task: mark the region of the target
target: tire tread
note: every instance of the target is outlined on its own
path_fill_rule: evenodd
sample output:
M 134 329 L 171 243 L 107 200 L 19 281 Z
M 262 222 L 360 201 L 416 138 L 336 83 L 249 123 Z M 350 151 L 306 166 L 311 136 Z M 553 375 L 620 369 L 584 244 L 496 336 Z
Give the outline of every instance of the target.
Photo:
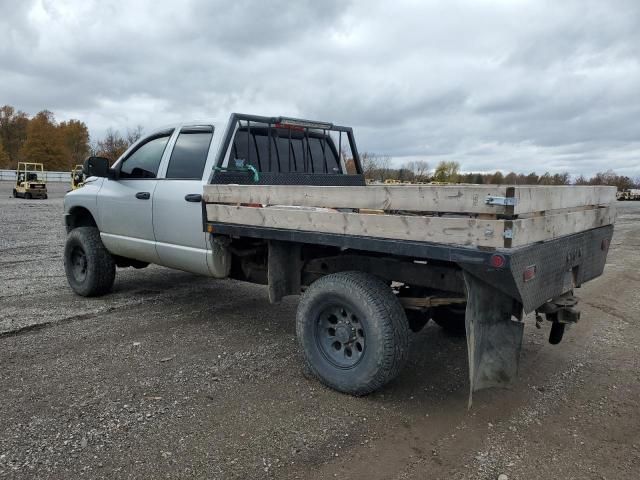
M 377 390 L 396 377 L 402 369 L 408 358 L 410 331 L 404 311 L 399 301 L 389 286 L 377 277 L 363 272 L 351 271 L 328 275 L 319 279 L 311 285 L 303 295 L 298 311 L 296 326 L 299 342 L 304 347 L 305 341 L 303 337 L 305 330 L 305 325 L 308 320 L 301 312 L 307 311 L 307 304 L 314 301 L 316 296 L 324 294 L 328 290 L 338 290 L 350 292 L 360 300 L 368 303 L 374 310 L 376 317 L 389 320 L 379 322 L 378 326 L 382 328 L 383 354 L 380 358 L 376 358 L 376 367 L 372 371 L 369 376 L 350 383 L 339 383 L 326 379 L 310 361 L 309 356 L 305 354 L 305 360 L 310 371 L 325 385 L 343 392 L 355 395 L 365 395 Z
M 64 256 L 65 270 L 69 284 L 74 291 L 79 295 L 88 297 L 104 295 L 110 291 L 115 280 L 115 263 L 113 258 L 104 246 L 101 240 L 99 230 L 95 227 L 79 227 L 72 230 L 67 237 Z M 75 242 L 81 243 L 87 257 L 87 261 L 93 263 L 91 274 L 87 276 L 87 281 L 82 285 L 77 285 L 69 271 L 67 261 L 72 247 Z

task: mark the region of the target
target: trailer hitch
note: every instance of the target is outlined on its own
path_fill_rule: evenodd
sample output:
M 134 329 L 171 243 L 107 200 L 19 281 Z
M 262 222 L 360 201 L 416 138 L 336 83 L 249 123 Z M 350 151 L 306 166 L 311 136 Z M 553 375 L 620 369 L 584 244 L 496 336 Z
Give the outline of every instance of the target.
M 547 320 L 553 323 L 552 324 L 548 342 L 554 345 L 561 343 L 565 330 L 567 324 L 577 323 L 580 318 L 580 312 L 576 307 L 579 299 L 573 295 L 573 291 L 570 291 L 544 304 L 536 310 L 536 324 L 539 325 L 541 318 L 540 314 L 544 314 Z

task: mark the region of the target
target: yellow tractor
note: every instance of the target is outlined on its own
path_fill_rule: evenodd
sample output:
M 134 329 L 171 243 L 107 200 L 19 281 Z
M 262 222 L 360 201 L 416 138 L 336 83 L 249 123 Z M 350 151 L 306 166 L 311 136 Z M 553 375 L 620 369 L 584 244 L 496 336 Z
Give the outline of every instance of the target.
M 36 198 L 48 199 L 47 191 L 46 180 L 42 163 L 19 162 L 16 171 L 16 182 L 13 191 L 13 197 L 19 197 L 27 199 Z
M 71 186 L 72 190 L 76 190 L 84 185 L 83 165 L 80 164 L 75 166 L 71 172 Z

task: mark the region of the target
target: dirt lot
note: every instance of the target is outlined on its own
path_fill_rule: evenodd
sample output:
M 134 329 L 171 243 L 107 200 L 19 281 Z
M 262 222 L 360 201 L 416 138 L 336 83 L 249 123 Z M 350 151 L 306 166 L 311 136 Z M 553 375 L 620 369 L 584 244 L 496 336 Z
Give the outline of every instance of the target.
M 103 478 L 314 479 L 335 478 L 364 479 L 494 479 L 503 473 L 510 479 L 636 479 L 640 470 L 640 294 L 640 203 L 619 203 L 619 218 L 605 276 L 579 289 L 584 317 L 559 346 L 547 344 L 548 326 L 539 331 L 527 321 L 521 376 L 509 390 L 490 390 L 476 394 L 473 409 L 467 410 L 466 345 L 431 325 L 414 338 L 409 366 L 397 380 L 381 392 L 365 398 L 352 398 L 324 388 L 304 373 L 294 331 L 295 298 L 271 307 L 263 288 L 231 281 L 215 281 L 157 267 L 119 270 L 114 293 L 99 299 L 83 299 L 72 294 L 65 282 L 61 255 L 65 234 L 62 222 L 62 197 L 67 185 L 52 185 L 49 201 L 10 199 L 10 183 L 0 185 L 0 478 Z

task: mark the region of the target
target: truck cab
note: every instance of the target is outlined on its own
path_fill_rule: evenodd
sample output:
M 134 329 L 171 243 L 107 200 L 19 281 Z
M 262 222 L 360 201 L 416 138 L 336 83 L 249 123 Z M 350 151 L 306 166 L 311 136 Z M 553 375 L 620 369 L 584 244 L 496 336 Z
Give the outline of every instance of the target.
M 99 230 L 102 243 L 122 267 L 131 264 L 135 266 L 153 263 L 201 274 L 208 275 L 207 238 L 202 229 L 202 212 L 200 203 L 202 186 L 207 181 L 215 156 L 214 133 L 217 127 L 215 122 L 200 122 L 173 125 L 156 131 L 142 138 L 129 148 L 112 166 L 107 177 L 89 177 L 82 188 L 65 195 L 65 219 L 68 230 L 92 224 Z
M 270 182 L 275 178 L 287 180 L 287 175 L 305 175 L 337 181 L 347 170 L 344 156 L 340 151 L 351 147 L 346 135 L 332 135 L 329 131 L 331 124 L 312 124 L 293 119 L 257 117 L 233 114 L 226 124 L 213 121 L 179 123 L 159 129 L 137 141 L 100 178 L 85 170 L 86 180 L 83 188 L 68 193 L 65 197 L 65 223 L 69 232 L 78 227 L 97 227 L 101 242 L 115 260 L 116 265 L 140 267 L 151 263 L 203 275 L 214 276 L 212 249 L 208 235 L 203 228 L 202 194 L 204 185 L 212 181 L 219 183 Z

